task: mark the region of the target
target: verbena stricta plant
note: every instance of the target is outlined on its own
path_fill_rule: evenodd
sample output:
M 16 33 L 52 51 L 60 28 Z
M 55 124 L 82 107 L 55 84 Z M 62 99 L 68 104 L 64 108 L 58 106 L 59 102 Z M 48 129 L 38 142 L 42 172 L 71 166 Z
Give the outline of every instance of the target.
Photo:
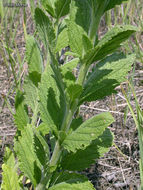
M 79 107 L 85 102 L 95 101 L 103 98 L 116 92 L 115 88 L 122 82 L 126 80 L 126 76 L 130 70 L 135 59 L 135 55 L 125 55 L 119 51 L 115 53 L 116 50 L 121 47 L 121 44 L 131 36 L 138 28 L 129 25 L 115 26 L 109 31 L 99 40 L 98 37 L 98 30 L 101 18 L 105 12 L 121 4 L 124 0 L 43 0 L 41 3 L 43 7 L 35 9 L 35 21 L 36 29 L 40 39 L 43 43 L 46 54 L 46 65 L 37 40 L 32 36 L 26 36 L 26 57 L 28 65 L 28 75 L 25 79 L 23 89 L 17 92 L 15 100 L 15 108 L 16 112 L 14 116 L 15 123 L 17 130 L 14 140 L 14 146 L 13 151 L 6 147 L 2 175 L 3 179 L 1 189 L 6 190 L 34 189 L 39 190 L 93 190 L 94 188 L 91 182 L 84 176 L 78 173 L 88 167 L 107 152 L 112 145 L 113 141 L 113 135 L 107 127 L 115 120 L 109 112 L 99 114 L 85 121 L 79 114 Z M 59 64 L 61 52 L 65 47 L 69 47 L 69 51 L 65 55 L 67 58 L 63 65 Z M 76 77 L 73 71 L 77 67 L 79 71 Z M 69 61 L 68 56 L 73 58 Z

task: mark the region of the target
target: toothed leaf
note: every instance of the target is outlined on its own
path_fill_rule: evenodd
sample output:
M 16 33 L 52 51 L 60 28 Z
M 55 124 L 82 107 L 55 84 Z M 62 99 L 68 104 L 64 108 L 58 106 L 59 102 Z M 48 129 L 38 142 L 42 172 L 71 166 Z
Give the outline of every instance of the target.
M 39 33 L 39 36 L 43 42 L 47 50 L 48 47 L 51 50 L 49 51 L 55 52 L 56 43 L 55 42 L 56 39 L 54 29 L 52 23 L 49 18 L 40 8 L 36 8 L 35 11 L 35 20 L 37 29 Z
M 89 146 L 91 142 L 100 136 L 104 132 L 105 128 L 107 128 L 113 121 L 114 123 L 114 119 L 110 113 L 106 112 L 104 113 L 96 115 L 98 116 L 93 117 L 81 124 L 78 128 L 73 131 L 68 135 L 67 136 L 62 145 L 66 150 L 70 151 L 75 152 L 79 149 L 84 149 L 88 146 Z
M 62 161 L 61 166 L 63 170 L 76 171 L 82 171 L 82 170 L 87 168 L 91 166 L 90 165 L 95 163 L 96 159 L 100 158 L 101 157 L 107 152 L 108 152 L 110 147 L 112 146 L 113 140 L 113 136 L 109 129 L 106 129 L 101 136 L 100 136 L 95 140 L 92 141 L 90 145 L 86 147 L 87 148 L 83 150 L 79 150 L 75 153 L 69 153 L 66 155 L 64 157 Z
M 58 73 L 56 74 L 54 70 L 52 68 L 50 64 L 47 64 L 46 68 L 42 76 L 40 85 L 39 86 L 39 97 L 40 103 L 39 101 L 40 106 L 40 110 L 41 116 L 42 121 L 52 130 L 56 127 L 58 129 L 59 129 L 62 123 L 62 120 L 64 116 L 65 112 L 65 101 L 62 87 L 60 81 L 60 80 L 58 77 Z
M 26 61 L 27 59 L 29 73 L 35 72 L 40 73 L 42 73 L 43 69 L 43 61 L 42 57 L 38 44 L 34 38 L 33 36 L 27 36 L 26 41 Z
M 48 189 L 51 190 L 74 190 L 72 189 L 77 190 L 95 190 L 95 189 L 91 183 L 91 181 L 90 183 L 86 177 L 79 174 L 73 173 L 66 173 L 68 172 L 65 173 L 59 177 L 56 183 L 57 184 L 52 187 Z
M 109 31 L 104 36 L 94 48 L 88 51 L 85 55 L 83 59 L 83 63 L 88 64 L 92 64 L 94 62 L 104 58 L 105 57 L 110 54 L 114 52 L 119 48 L 120 48 L 122 43 L 128 39 L 133 33 L 137 31 L 137 28 L 133 26 L 128 25 L 124 25 L 122 26 L 116 26 Z
M 4 190 L 20 190 L 20 185 L 18 179 L 17 168 L 18 170 L 15 160 L 15 158 L 12 152 L 9 148 L 6 148 L 5 151 L 4 164 L 2 166 L 2 171 L 3 169 L 2 176 L 2 180 L 1 189 Z
M 85 84 L 83 92 L 81 96 L 80 103 L 81 104 L 85 101 L 95 101 L 109 95 L 113 93 L 116 93 L 115 88 L 116 87 L 120 85 L 120 83 L 125 81 L 128 73 L 131 69 L 131 67 L 135 60 L 135 55 L 128 55 L 126 58 L 124 55 L 120 54 L 114 54 L 110 56 L 109 56 L 97 64 L 96 65 L 93 72 L 90 74 Z

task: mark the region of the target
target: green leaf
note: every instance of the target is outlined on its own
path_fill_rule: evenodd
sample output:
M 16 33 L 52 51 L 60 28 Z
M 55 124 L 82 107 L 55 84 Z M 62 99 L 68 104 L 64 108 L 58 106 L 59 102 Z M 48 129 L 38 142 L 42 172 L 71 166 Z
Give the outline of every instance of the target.
M 72 51 L 73 52 L 78 54 L 80 58 L 81 56 L 82 58 L 83 50 L 83 46 L 82 37 L 84 33 L 83 29 L 74 22 L 73 22 L 69 20 L 67 20 L 67 26 L 68 32 L 69 44 Z
M 58 19 L 68 14 L 69 12 L 69 8 L 71 0 L 53 0 L 55 1 L 54 6 L 55 6 L 55 10 L 56 18 Z
M 61 175 L 58 179 L 56 183 L 57 183 L 57 184 L 49 188 L 49 190 L 95 190 L 92 184 L 88 180 L 86 177 L 79 174 L 73 173 L 66 173 L 68 172 L 64 173 L 62 176 Z
M 29 118 L 27 112 L 26 106 L 24 104 L 24 96 L 22 92 L 21 91 L 17 91 L 15 99 L 15 106 L 16 112 L 14 116 L 14 121 L 20 131 L 21 130 L 29 123 Z
M 109 126 L 113 121 L 114 123 L 114 119 L 110 113 L 106 112 L 105 113 L 99 114 L 96 116 L 91 118 L 83 123 L 75 130 L 67 136 L 62 145 L 63 147 L 69 151 L 75 152 L 79 149 L 84 149 L 88 146 L 89 146 L 91 142 L 100 136 L 104 132 L 105 128 Z
M 90 165 L 95 163 L 96 159 L 100 158 L 101 157 L 107 152 L 108 152 L 110 147 L 112 146 L 113 140 L 113 136 L 109 129 L 106 129 L 101 136 L 99 136 L 96 140 L 92 141 L 90 145 L 83 150 L 79 150 L 75 153 L 69 153 L 66 155 L 64 157 L 61 163 L 61 166 L 63 170 L 76 171 L 82 171 L 82 170 L 87 168 L 91 166 Z
M 33 36 L 27 36 L 26 41 L 26 61 L 27 59 L 29 73 L 35 72 L 40 73 L 42 73 L 43 69 L 43 61 L 39 46 L 38 45 L 38 44 L 34 38 Z
M 42 0 L 42 4 L 43 6 L 50 15 L 58 20 L 60 18 L 68 14 L 69 12 L 69 7 L 71 0 L 59 0 L 61 1 L 57 0 Z
M 80 104 L 81 104 L 85 101 L 95 101 L 109 95 L 113 93 L 116 93 L 115 88 L 116 87 L 120 85 L 120 83 L 125 81 L 128 73 L 131 69 L 131 67 L 135 60 L 135 55 L 129 55 L 126 57 L 122 54 L 114 54 L 110 56 L 109 56 L 97 64 L 96 65 L 93 72 L 90 74 L 86 82 L 85 83 L 83 92 L 80 98 Z
M 55 15 L 54 10 L 54 0 L 41 0 L 41 3 L 45 10 L 53 17 L 55 16 L 54 13 Z
M 49 135 L 50 129 L 43 121 L 36 129 L 38 130 L 36 131 L 40 131 L 38 132 L 42 133 L 43 136 L 47 135 L 48 133 Z
M 49 17 L 45 15 L 45 14 L 40 8 L 36 8 L 35 11 L 35 20 L 37 29 L 39 33 L 39 36 L 43 42 L 47 50 L 48 47 L 51 50 L 49 51 L 55 52 L 56 42 L 55 44 L 56 36 L 55 38 L 55 33 L 52 23 L 49 18 Z
M 18 158 L 19 167 L 22 172 L 23 172 L 25 176 L 29 178 L 35 187 L 40 182 L 41 176 L 41 165 L 37 156 L 36 155 L 35 150 L 34 139 L 34 135 L 33 130 L 31 125 L 27 125 L 24 130 L 21 131 L 21 136 L 19 136 L 18 141 L 15 141 L 15 146 L 14 144 L 16 154 Z
M 62 87 L 61 80 L 58 76 L 58 72 L 57 72 L 52 68 L 50 64 L 47 64 L 46 68 L 42 76 L 41 82 L 39 86 L 39 95 L 40 103 L 39 101 L 40 106 L 40 110 L 41 116 L 42 121 L 52 130 L 56 127 L 58 129 L 60 129 L 65 112 L 65 106 L 66 106 L 64 93 Z
M 67 88 L 67 90 L 69 93 L 70 95 L 70 89 L 73 88 L 74 84 L 75 86 L 79 86 L 75 84 L 76 78 L 73 73 L 74 69 L 77 67 L 79 60 L 80 59 L 76 58 L 72 60 L 65 64 L 60 67 L 60 68 L 62 75 L 63 81 L 65 85 L 65 88 Z M 77 94 L 76 93 L 76 92 L 74 93 L 74 90 L 72 90 L 71 95 L 72 97 L 72 94 Z M 82 90 L 81 88 L 80 86 L 80 90 Z
M 48 172 L 47 169 L 49 162 L 50 155 L 49 148 L 49 147 L 46 141 L 45 137 L 42 136 L 38 131 L 34 130 L 34 146 L 35 152 L 36 154 L 38 159 L 43 167 L 46 171 L 44 172 Z
M 38 102 L 38 83 L 39 83 L 41 79 L 41 75 L 36 72 L 33 72 L 29 74 L 29 77 L 28 75 L 24 82 L 24 85 L 23 85 L 25 96 L 24 94 L 25 99 L 25 103 L 29 106 L 30 106 L 33 112 L 35 111 L 36 108 L 37 110 Z
M 90 64 L 92 64 L 94 62 L 104 58 L 105 57 L 110 54 L 117 50 L 125 40 L 127 40 L 136 30 L 137 32 L 137 28 L 133 26 L 128 25 L 125 25 L 121 26 L 116 26 L 109 31 L 104 36 L 94 48 L 88 51 L 86 55 L 85 55 L 83 59 L 83 63 Z
M 78 84 L 71 84 L 67 89 L 67 93 L 69 94 L 70 100 L 71 102 L 78 98 L 80 95 L 82 91 L 82 86 Z
M 2 175 L 2 179 L 1 190 L 20 190 L 20 185 L 18 179 L 17 168 L 18 170 L 16 163 L 15 164 L 15 159 L 13 154 L 11 150 L 8 148 L 6 148 L 5 151 L 4 164 L 2 166 L 2 171 L 3 169 Z
M 70 13 L 70 20 L 83 28 L 86 33 L 88 34 L 89 29 L 91 22 L 91 16 L 92 12 L 91 3 L 88 2 L 88 0 L 72 0 L 71 4 Z
M 59 34 L 57 39 L 56 48 L 56 52 L 62 51 L 61 50 L 69 45 L 69 41 L 68 36 L 67 28 L 64 28 Z
M 105 11 L 107 11 L 113 8 L 117 5 L 121 5 L 124 1 L 129 1 L 127 0 L 115 0 L 117 1 L 113 0 L 109 0 L 107 5 L 105 9 Z M 97 0 L 99 1 L 101 0 Z M 104 0 L 104 1 L 105 1 L 106 0 Z
M 62 64 L 60 68 L 62 73 L 64 75 L 68 72 L 73 72 L 73 69 L 76 68 L 79 62 L 79 60 L 80 59 L 77 58 L 73 59 L 65 64 L 63 66 Z

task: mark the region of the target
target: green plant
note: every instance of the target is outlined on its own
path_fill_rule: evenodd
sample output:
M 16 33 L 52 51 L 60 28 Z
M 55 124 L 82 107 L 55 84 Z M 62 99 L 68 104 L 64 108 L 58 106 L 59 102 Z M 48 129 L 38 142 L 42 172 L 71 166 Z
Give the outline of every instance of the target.
M 39 36 L 45 47 L 47 53 L 47 63 L 45 67 L 43 59 L 37 40 L 32 36 L 26 36 L 26 57 L 28 65 L 28 75 L 25 80 L 23 87 L 23 92 L 18 90 L 15 100 L 15 106 L 16 112 L 14 116 L 17 132 L 14 141 L 14 152 L 7 148 L 6 150 L 3 167 L 3 175 L 2 190 L 17 189 L 27 189 L 26 184 L 28 184 L 36 190 L 43 190 L 47 189 L 52 190 L 76 189 L 81 190 L 90 190 L 94 189 L 93 185 L 89 182 L 87 178 L 77 173 L 88 167 L 95 162 L 95 160 L 104 155 L 112 145 L 113 140 L 113 136 L 108 127 L 114 120 L 111 114 L 107 112 L 95 116 L 85 121 L 79 114 L 80 105 L 86 102 L 95 101 L 116 92 L 115 87 L 126 80 L 126 76 L 132 65 L 135 59 L 135 55 L 131 55 L 125 56 L 122 52 L 114 53 L 121 45 L 126 40 L 138 29 L 129 25 L 117 26 L 106 33 L 102 39 L 98 41 L 98 29 L 102 15 L 106 12 L 122 2 L 121 0 L 105 0 L 101 2 L 100 0 L 62 0 L 46 1 L 42 0 L 42 4 L 47 13 L 39 8 L 35 8 L 35 20 L 36 26 Z M 66 52 L 67 59 L 72 56 L 74 58 L 62 65 L 59 64 L 60 55 L 61 50 L 69 45 L 71 51 Z M 79 69 L 78 76 L 74 75 L 73 70 L 78 67 Z M 17 175 L 18 167 L 22 173 Z M 24 183 L 23 179 L 26 179 Z

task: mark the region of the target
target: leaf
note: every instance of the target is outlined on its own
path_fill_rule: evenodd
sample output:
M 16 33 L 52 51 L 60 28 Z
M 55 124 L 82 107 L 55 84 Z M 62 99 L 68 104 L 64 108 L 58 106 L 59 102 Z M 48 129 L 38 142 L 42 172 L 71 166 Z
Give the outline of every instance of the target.
M 69 20 L 67 20 L 67 26 L 68 32 L 69 44 L 72 51 L 73 52 L 78 54 L 80 58 L 82 56 L 83 50 L 82 36 L 84 33 L 83 29 L 75 23 Z
M 40 73 L 42 73 L 43 69 L 43 61 L 39 46 L 38 45 L 38 44 L 34 38 L 33 36 L 27 36 L 26 41 L 26 61 L 27 59 L 29 73 L 35 72 Z
M 55 33 L 52 23 L 49 18 L 49 17 L 45 15 L 45 14 L 40 8 L 36 8 L 35 11 L 35 20 L 37 29 L 39 33 L 39 36 L 43 42 L 47 50 L 48 47 L 51 50 L 49 51 L 55 52 L 56 43 L 55 40 L 56 40 Z
M 49 149 L 49 147 L 46 141 L 46 140 L 38 131 L 34 130 L 34 146 L 35 152 L 36 154 L 38 159 L 43 167 L 46 171 L 44 172 L 47 172 L 47 168 L 49 163 L 50 154 Z
M 82 171 L 82 170 L 87 168 L 91 166 L 90 165 L 95 163 L 96 159 L 100 158 L 101 157 L 107 152 L 109 151 L 109 149 L 112 145 L 113 140 L 113 136 L 109 129 L 106 129 L 101 136 L 99 136 L 96 140 L 92 141 L 90 145 L 86 147 L 87 148 L 83 150 L 79 150 L 75 153 L 68 153 L 68 154 L 64 156 L 63 161 L 62 159 L 61 164 L 62 170 L 77 171 Z
M 117 1 L 113 0 L 109 0 L 107 5 L 105 9 L 105 11 L 107 11 L 113 8 L 117 5 L 121 5 L 124 1 L 129 1 L 127 0 L 115 0 Z M 99 0 L 99 1 L 100 1 L 101 0 Z M 104 1 L 105 1 L 106 0 L 104 0 Z
M 66 150 L 70 151 L 75 152 L 79 149 L 84 149 L 88 146 L 89 146 L 91 142 L 100 136 L 104 132 L 105 128 L 109 126 L 114 120 L 111 114 L 107 112 L 104 113 L 100 114 L 99 114 L 96 116 L 91 118 L 83 123 L 75 130 L 67 136 L 62 145 Z
M 64 173 L 64 175 L 60 176 L 57 182 L 57 184 L 49 188 L 49 190 L 95 190 L 92 184 L 90 183 L 86 177 L 79 174 L 73 173 L 66 173 L 68 172 Z
M 19 166 L 20 170 L 24 173 L 24 175 L 30 179 L 34 186 L 35 187 L 40 182 L 41 176 L 41 165 L 38 159 L 38 158 L 35 153 L 34 142 L 34 134 L 31 125 L 27 125 L 24 130 L 21 131 L 21 136 L 19 136 L 18 141 L 15 141 L 15 146 L 14 144 L 16 154 L 18 158 Z
M 43 121 L 36 129 L 38 130 L 36 131 L 40 131 L 38 132 L 42 133 L 43 136 L 47 135 L 48 133 L 49 135 L 50 129 Z
M 69 8 L 71 0 L 55 0 L 54 7 L 55 5 L 55 10 L 56 18 L 58 19 L 68 14 L 69 12 Z
M 69 12 L 69 7 L 71 0 L 59 0 L 61 1 L 57 0 L 42 0 L 42 4 L 43 6 L 50 15 L 58 20 L 59 19 L 64 16 L 68 14 Z
M 84 57 L 82 62 L 86 64 L 92 64 L 94 62 L 104 58 L 105 57 L 110 54 L 117 50 L 121 45 L 121 43 L 122 43 L 126 40 L 136 31 L 137 31 L 137 28 L 133 26 L 128 25 L 125 25 L 121 26 L 116 26 L 109 31 L 104 36 L 95 47 L 87 52 Z
M 66 63 L 60 67 L 62 74 L 64 75 L 68 72 L 72 72 L 74 68 L 76 68 L 79 62 L 79 60 L 80 59 L 77 58 L 73 59 L 70 61 Z
M 68 36 L 67 28 L 64 28 L 59 34 L 57 39 L 56 48 L 56 52 L 58 52 L 69 45 L 69 41 Z
M 41 118 L 44 123 L 52 130 L 56 127 L 58 129 L 59 129 L 62 123 L 63 118 L 65 113 L 65 105 L 66 107 L 65 99 L 62 88 L 60 79 L 58 77 L 58 72 L 55 73 L 55 72 L 51 66 L 50 64 L 47 64 L 46 68 L 42 76 L 41 82 L 39 86 L 39 97 L 40 103 L 39 101 L 40 108 Z
M 67 88 L 67 92 L 69 95 L 71 103 L 72 102 L 79 97 L 82 91 L 82 86 L 78 84 L 72 84 Z
M 135 55 L 129 55 L 126 57 L 122 54 L 114 54 L 110 56 L 109 56 L 97 64 L 96 65 L 93 72 L 91 73 L 84 86 L 84 89 L 82 94 L 80 98 L 80 104 L 81 104 L 85 101 L 95 101 L 109 95 L 113 93 L 116 93 L 115 88 L 116 87 L 120 85 L 120 83 L 125 81 L 128 73 L 131 69 L 131 67 L 135 60 Z
M 117 5 L 121 4 L 124 0 L 108 0 L 110 1 L 104 0 L 81 0 L 72 0 L 71 4 L 70 15 L 70 20 L 74 22 L 81 27 L 82 27 L 88 36 L 94 41 L 95 39 L 101 18 L 103 16 L 104 12 L 110 9 L 115 7 L 115 5 Z
M 15 106 L 16 112 L 14 116 L 14 121 L 20 131 L 21 130 L 29 123 L 29 118 L 27 112 L 26 106 L 24 104 L 24 96 L 22 92 L 21 91 L 17 91 L 15 99 Z
M 25 96 L 24 94 L 25 99 L 25 103 L 29 106 L 30 106 L 33 112 L 35 111 L 36 108 L 37 110 L 38 104 L 38 83 L 39 83 L 41 79 L 41 75 L 36 72 L 33 72 L 29 74 L 29 77 L 28 75 L 24 82 L 24 85 L 23 85 Z
M 118 48 L 120 47 L 121 43 L 128 39 L 133 33 L 137 31 L 137 28 L 133 26 L 129 25 L 121 25 L 116 26 L 104 35 L 104 36 L 99 42 L 96 47 L 97 49 L 97 53 L 94 59 L 94 61 L 95 61 L 99 60 L 103 58 L 109 54 L 113 52 Z
M 76 23 L 78 25 L 83 28 L 86 33 L 88 34 L 89 29 L 91 22 L 91 11 L 92 13 L 91 9 L 92 11 L 91 4 L 87 1 L 89 0 L 72 0 L 71 4 L 70 13 L 70 19 L 71 21 Z
M 5 151 L 4 164 L 2 166 L 2 171 L 3 169 L 2 176 L 2 180 L 1 189 L 4 190 L 20 190 L 20 186 L 18 181 L 17 166 L 15 162 L 15 159 L 13 154 L 11 150 L 7 147 L 6 147 Z
M 54 4 L 54 0 L 41 0 L 41 3 L 42 5 L 49 14 L 53 17 L 55 16 L 54 13 L 55 15 L 54 10 L 54 6 L 53 8 Z

